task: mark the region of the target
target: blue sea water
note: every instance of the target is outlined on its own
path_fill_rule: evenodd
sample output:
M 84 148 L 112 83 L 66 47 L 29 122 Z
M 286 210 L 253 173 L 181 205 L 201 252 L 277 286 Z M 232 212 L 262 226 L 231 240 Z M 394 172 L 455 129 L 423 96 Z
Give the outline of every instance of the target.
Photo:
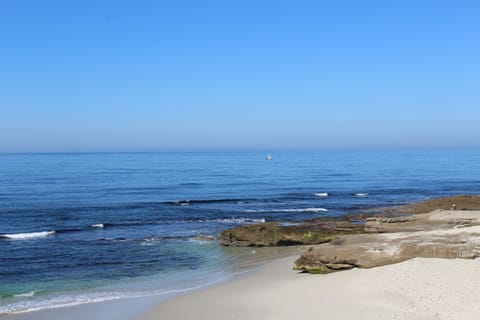
M 325 216 L 362 212 L 375 208 L 403 204 L 435 197 L 460 194 L 478 194 L 480 189 L 480 150 L 400 150 L 383 151 L 275 152 L 272 161 L 266 161 L 266 153 L 253 152 L 235 153 L 96 153 L 74 154 L 0 154 L 0 314 L 37 310 L 54 307 L 121 298 L 165 294 L 195 288 L 220 279 L 243 257 L 244 248 L 222 248 L 218 241 L 199 241 L 198 236 L 217 237 L 222 230 L 241 225 L 267 221 L 302 220 Z

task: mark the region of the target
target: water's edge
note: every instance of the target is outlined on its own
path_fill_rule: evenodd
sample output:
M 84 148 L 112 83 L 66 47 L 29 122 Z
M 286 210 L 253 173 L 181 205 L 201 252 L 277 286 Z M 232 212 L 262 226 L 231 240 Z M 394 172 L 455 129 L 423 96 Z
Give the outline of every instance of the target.
M 70 306 L 54 307 L 33 311 L 10 314 L 0 314 L 0 319 L 5 320 L 82 320 L 87 318 L 94 319 L 125 320 L 134 320 L 138 319 L 153 308 L 164 302 L 195 291 L 199 291 L 247 276 L 260 270 L 269 264 L 274 263 L 276 260 L 288 257 L 297 257 L 309 246 L 295 246 L 293 247 L 272 247 L 250 248 L 234 248 L 233 250 L 243 251 L 238 255 L 240 264 L 230 267 L 222 277 L 195 287 L 162 294 L 153 294 L 140 297 L 127 297 L 110 300 L 93 302 L 87 302 Z

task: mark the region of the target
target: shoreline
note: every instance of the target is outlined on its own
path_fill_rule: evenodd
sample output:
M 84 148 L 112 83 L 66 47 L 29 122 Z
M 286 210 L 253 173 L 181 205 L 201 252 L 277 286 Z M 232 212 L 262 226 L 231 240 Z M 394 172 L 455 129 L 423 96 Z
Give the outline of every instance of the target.
M 360 320 L 381 319 L 464 320 L 477 319 L 480 311 L 480 275 L 477 271 L 480 267 L 480 259 L 451 259 L 417 258 L 399 263 L 368 269 L 355 269 L 321 275 L 313 275 L 306 273 L 300 273 L 292 269 L 293 263 L 299 256 L 293 253 L 289 256 L 271 260 L 222 282 L 192 291 L 165 298 L 154 297 L 132 298 L 10 315 L 0 316 L 2 320 L 20 320 L 103 319 L 160 320 L 179 319 L 220 320 L 229 319 L 265 319 L 285 320 L 294 318 L 303 319 L 311 319 L 324 317 L 349 320 L 353 318 Z
M 480 196 L 461 196 L 451 198 L 435 199 L 411 205 L 420 208 L 443 205 L 451 206 L 453 198 L 461 210 L 439 210 L 407 217 L 369 218 L 363 229 L 370 229 L 362 235 L 343 235 L 347 237 L 324 245 L 312 246 L 223 248 L 224 254 L 236 257 L 227 264 L 216 264 L 215 272 L 219 271 L 219 276 L 185 290 L 175 290 L 166 294 L 150 294 L 146 296 L 115 299 L 99 302 L 89 302 L 71 306 L 53 307 L 35 311 L 0 315 L 0 319 L 11 320 L 99 319 L 130 320 L 176 319 L 180 318 L 225 319 L 233 312 L 233 318 L 262 319 L 288 319 L 285 315 L 296 316 L 288 310 L 293 309 L 304 318 L 322 316 L 315 311 L 319 306 L 330 317 L 341 319 L 354 317 L 356 312 L 370 315 L 362 319 L 383 319 L 393 314 L 399 319 L 408 319 L 416 317 L 420 319 L 469 319 L 472 310 L 480 312 L 480 293 L 480 277 L 473 272 L 480 264 L 477 260 L 449 260 L 436 258 L 478 257 L 474 239 L 478 234 L 480 211 L 473 211 L 469 206 L 480 205 Z M 400 262 L 368 269 L 378 263 L 379 253 L 400 256 L 398 249 L 379 248 L 386 243 L 385 238 L 390 238 L 408 243 L 416 243 L 413 259 Z M 292 270 L 299 255 L 303 256 L 307 248 L 313 264 L 322 263 L 338 270 L 337 265 L 359 267 L 348 271 L 316 276 L 302 274 Z M 373 255 L 374 265 L 366 266 L 354 261 L 354 256 L 362 252 L 362 238 L 375 242 L 365 242 L 364 249 Z M 357 247 L 345 257 L 345 262 L 335 260 L 342 259 L 338 245 L 348 246 L 348 237 Z M 193 284 L 194 273 L 188 273 L 186 280 Z M 461 270 L 461 276 L 447 274 L 452 270 Z M 424 241 L 431 247 L 418 251 Z M 332 255 L 327 262 L 326 250 L 329 246 Z M 471 247 L 456 247 L 457 244 L 470 243 Z M 343 309 L 348 308 L 358 311 L 346 314 Z M 448 309 L 442 309 L 446 304 L 442 299 L 451 302 Z M 179 278 L 172 275 L 171 282 L 178 282 Z M 355 302 L 344 306 L 344 300 Z M 427 288 L 419 288 L 418 284 L 426 284 Z M 467 298 L 461 292 L 471 292 Z M 449 246 L 453 254 L 446 254 Z M 366 301 L 364 295 L 373 295 Z M 456 292 L 456 296 L 449 296 L 450 292 Z M 436 279 L 430 278 L 436 273 Z M 383 279 L 383 284 L 377 281 Z
M 294 256 L 278 260 L 262 267 L 258 272 L 209 288 L 193 292 L 159 304 L 136 320 L 144 320 L 197 319 L 201 320 L 242 319 L 265 319 L 285 320 L 294 318 L 301 319 L 318 319 L 324 317 L 335 319 L 356 319 L 360 320 L 381 319 L 420 319 L 424 320 L 457 319 L 477 319 L 480 311 L 480 275 L 477 271 L 480 266 L 480 260 L 417 258 L 396 264 L 368 269 L 355 269 L 323 275 L 313 275 L 292 271 Z
M 265 266 L 285 257 L 297 257 L 301 252 L 305 251 L 305 246 L 297 246 L 295 247 L 275 247 L 253 248 L 239 248 L 243 251 L 238 254 L 237 259 L 240 261 L 238 265 L 229 266 L 223 270 L 224 275 L 221 277 L 198 286 L 164 294 L 155 294 L 138 297 L 127 297 L 116 299 L 75 304 L 76 305 L 54 307 L 31 311 L 16 313 L 4 314 L 0 314 L 0 319 L 5 320 L 61 320 L 65 319 L 76 320 L 82 320 L 86 318 L 95 319 L 124 320 L 133 320 L 137 319 L 146 312 L 156 306 L 178 298 L 184 295 L 188 295 L 198 291 L 207 290 L 214 287 L 249 276 L 262 270 Z

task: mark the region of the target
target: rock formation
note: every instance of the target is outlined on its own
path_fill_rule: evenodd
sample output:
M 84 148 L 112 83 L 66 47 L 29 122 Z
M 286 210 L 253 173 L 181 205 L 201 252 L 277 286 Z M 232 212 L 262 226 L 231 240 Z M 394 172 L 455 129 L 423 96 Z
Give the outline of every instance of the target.
M 392 232 L 403 231 L 415 231 L 429 225 L 435 227 L 440 223 L 446 223 L 446 221 L 440 222 L 423 220 L 415 214 L 431 212 L 436 209 L 451 209 L 455 203 L 456 212 L 464 210 L 480 210 L 480 196 L 461 195 L 453 197 L 433 199 L 418 203 L 399 207 L 376 209 L 369 213 L 355 214 L 334 218 L 318 218 L 313 220 L 300 222 L 273 222 L 243 226 L 226 230 L 221 235 L 223 246 L 278 246 L 301 245 L 319 244 L 331 241 L 336 236 L 348 234 Z M 470 223 L 465 219 L 454 223 Z
M 459 195 L 457 196 L 436 198 L 395 208 L 388 208 L 384 210 L 384 212 L 407 213 L 413 214 L 426 213 L 431 212 L 438 209 L 445 210 L 450 210 L 454 209 L 458 211 L 467 210 L 480 210 L 480 195 Z
M 305 222 L 288 223 L 274 222 L 244 226 L 226 230 L 221 233 L 222 244 L 226 246 L 280 246 L 301 245 L 318 244 L 331 241 L 335 236 L 347 234 L 354 234 L 363 233 L 363 225 L 349 221 L 329 219 L 331 220 L 321 220 Z
M 377 213 L 346 216 L 342 218 L 324 218 L 303 222 L 273 222 L 244 226 L 227 230 L 222 233 L 222 244 L 226 246 L 275 246 L 298 245 L 314 245 L 295 262 L 294 269 L 314 273 L 325 273 L 357 267 L 367 268 L 400 262 L 416 257 L 435 258 L 475 258 L 480 256 L 480 196 L 459 195 L 461 196 L 433 199 L 409 205 L 372 211 Z
M 428 214 L 421 214 L 399 219 L 377 218 L 368 219 L 364 229 L 369 232 L 381 232 L 383 233 L 363 234 L 337 237 L 330 243 L 313 247 L 302 255 L 295 263 L 294 269 L 312 273 L 326 273 L 339 270 L 350 269 L 354 267 L 368 268 L 400 262 L 417 257 L 432 258 L 467 258 L 471 259 L 480 256 L 480 211 L 453 211 L 437 210 Z

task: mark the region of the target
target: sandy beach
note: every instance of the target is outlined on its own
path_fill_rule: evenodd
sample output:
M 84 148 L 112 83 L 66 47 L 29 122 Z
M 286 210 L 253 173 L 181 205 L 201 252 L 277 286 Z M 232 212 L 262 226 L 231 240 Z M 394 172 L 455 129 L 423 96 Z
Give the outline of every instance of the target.
M 33 312 L 1 317 L 3 319 L 21 320 L 44 319 L 93 319 L 144 320 L 197 319 L 201 320 L 250 319 L 360 319 L 377 319 L 460 320 L 477 319 L 480 311 L 480 260 L 456 259 L 433 259 L 417 258 L 396 264 L 369 269 L 356 269 L 323 275 L 313 275 L 292 271 L 293 262 L 299 255 L 294 255 L 267 264 L 256 271 L 252 271 L 222 284 L 175 297 L 166 301 L 157 297 L 149 297 L 138 299 L 123 299 L 109 302 L 86 304 L 78 306 Z
M 158 305 L 138 320 L 201 319 L 210 320 L 225 319 L 366 319 L 477 319 L 480 311 L 480 260 L 448 259 L 430 259 L 418 258 L 397 264 L 370 269 L 357 269 L 324 275 L 301 274 L 292 270 L 293 261 L 297 258 L 292 256 L 269 264 L 257 272 L 218 286 L 186 295 Z

